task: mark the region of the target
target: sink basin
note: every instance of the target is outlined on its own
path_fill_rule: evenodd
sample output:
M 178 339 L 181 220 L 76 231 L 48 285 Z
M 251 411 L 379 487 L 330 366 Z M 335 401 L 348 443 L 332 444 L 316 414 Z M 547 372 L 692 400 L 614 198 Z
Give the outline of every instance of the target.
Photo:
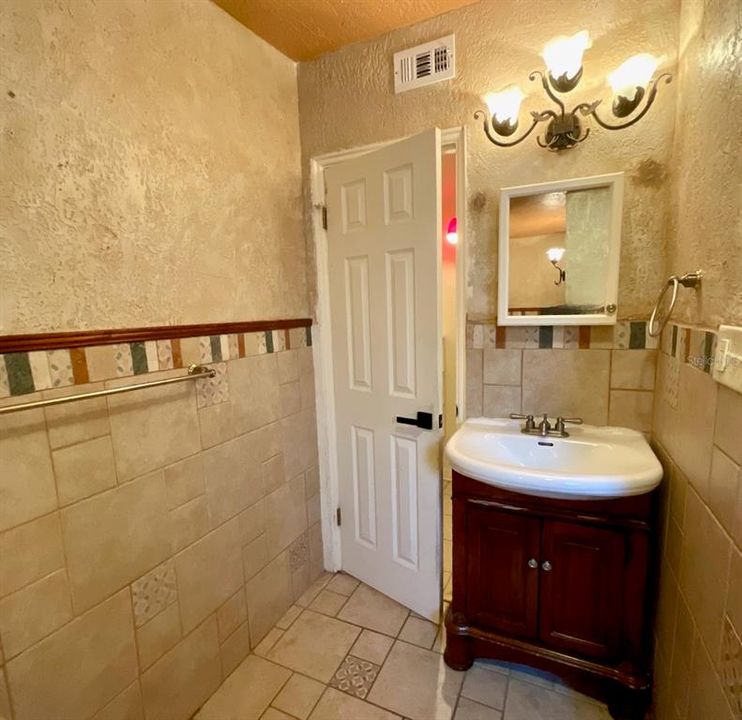
M 584 425 L 568 426 L 569 438 L 543 437 L 521 433 L 521 423 L 515 420 L 492 418 L 467 419 L 447 443 L 446 452 L 453 468 L 462 474 L 493 486 L 520 493 L 546 497 L 576 499 L 615 498 L 646 493 L 658 486 L 662 477 L 661 465 L 641 433 L 627 428 Z

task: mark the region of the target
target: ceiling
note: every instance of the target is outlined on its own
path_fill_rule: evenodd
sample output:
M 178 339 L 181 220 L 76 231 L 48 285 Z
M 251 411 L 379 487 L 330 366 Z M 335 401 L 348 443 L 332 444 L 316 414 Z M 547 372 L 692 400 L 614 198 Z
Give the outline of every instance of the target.
M 217 4 L 241 23 L 286 55 L 296 61 L 305 61 L 355 42 L 366 40 L 479 1 L 475 0 L 213 0 Z

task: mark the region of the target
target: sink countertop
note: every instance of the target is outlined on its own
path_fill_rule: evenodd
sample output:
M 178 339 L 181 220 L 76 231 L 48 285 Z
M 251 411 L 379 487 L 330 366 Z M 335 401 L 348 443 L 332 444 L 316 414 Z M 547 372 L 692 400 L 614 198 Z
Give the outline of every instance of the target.
M 503 489 L 537 496 L 573 499 L 605 499 L 637 495 L 649 492 L 659 485 L 664 471 L 642 433 L 626 428 L 606 426 L 568 425 L 569 438 L 521 434 L 521 421 L 499 418 L 478 418 L 466 420 L 447 443 L 446 453 L 454 469 L 466 476 Z

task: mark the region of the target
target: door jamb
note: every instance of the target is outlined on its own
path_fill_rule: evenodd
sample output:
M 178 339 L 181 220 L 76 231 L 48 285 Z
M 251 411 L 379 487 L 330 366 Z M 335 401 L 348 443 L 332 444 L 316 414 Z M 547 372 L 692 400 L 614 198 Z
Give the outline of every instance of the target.
M 404 139 L 396 139 L 317 156 L 310 159 L 310 198 L 312 207 L 311 222 L 317 277 L 317 294 L 312 346 L 315 371 L 316 418 L 319 461 L 322 536 L 325 569 L 334 573 L 341 569 L 341 538 L 336 519 L 336 510 L 339 506 L 339 485 L 337 459 L 337 436 L 334 397 L 334 375 L 330 318 L 329 279 L 327 236 L 322 219 L 326 193 L 324 177 L 325 169 Z M 457 183 L 456 194 L 458 239 L 456 261 L 456 297 L 457 337 L 456 360 L 456 394 L 460 420 L 466 417 L 465 367 L 466 301 L 466 129 L 462 126 L 441 130 L 441 146 L 456 146 Z

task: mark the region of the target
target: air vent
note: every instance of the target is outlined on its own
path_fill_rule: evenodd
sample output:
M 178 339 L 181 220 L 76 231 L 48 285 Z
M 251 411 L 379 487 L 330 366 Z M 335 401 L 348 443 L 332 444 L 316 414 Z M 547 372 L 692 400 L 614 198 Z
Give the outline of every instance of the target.
M 443 38 L 399 52 L 394 54 L 395 93 L 400 93 L 415 88 L 449 79 L 455 77 L 454 35 L 450 35 Z

